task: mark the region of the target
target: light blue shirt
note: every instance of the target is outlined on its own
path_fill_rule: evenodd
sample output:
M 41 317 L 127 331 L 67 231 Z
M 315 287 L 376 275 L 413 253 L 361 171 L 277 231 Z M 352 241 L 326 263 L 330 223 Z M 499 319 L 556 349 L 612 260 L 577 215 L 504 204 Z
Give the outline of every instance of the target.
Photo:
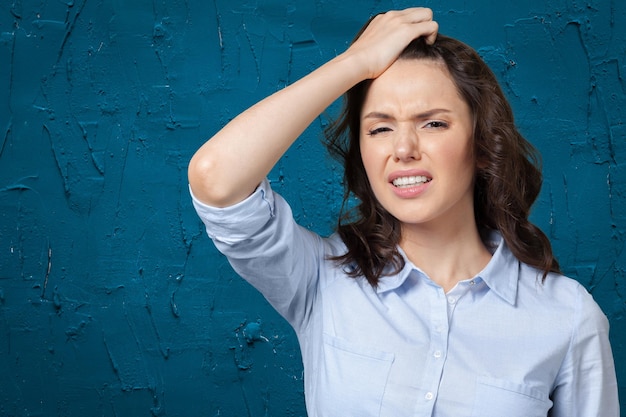
M 235 270 L 261 292 L 272 305 L 295 329 L 302 352 L 306 406 L 309 416 L 366 417 L 372 416 L 407 417 L 619 417 L 619 409 L 615 370 L 608 338 L 608 321 L 588 292 L 577 281 L 551 273 L 542 284 L 540 272 L 516 260 L 497 232 L 486 243 L 493 254 L 491 261 L 478 275 L 461 282 L 447 293 L 407 259 L 404 269 L 396 275 L 384 277 L 376 290 L 362 278 L 349 278 L 345 270 L 326 258 L 345 252 L 345 247 L 338 236 L 323 238 L 295 223 L 289 205 L 264 181 L 248 199 L 234 206 L 221 209 L 209 207 L 194 199 L 194 206 L 218 249 L 226 255 Z

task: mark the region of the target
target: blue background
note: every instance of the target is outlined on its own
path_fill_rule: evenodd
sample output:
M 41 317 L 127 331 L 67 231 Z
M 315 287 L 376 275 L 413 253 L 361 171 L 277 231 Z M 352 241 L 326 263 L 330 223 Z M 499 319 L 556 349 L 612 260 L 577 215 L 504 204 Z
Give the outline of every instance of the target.
M 0 7 L 0 416 L 304 416 L 301 361 L 293 332 L 254 290 L 237 277 L 211 244 L 191 206 L 185 170 L 192 154 L 206 139 L 247 106 L 291 82 L 341 52 L 365 20 L 375 12 L 412 5 L 409 1 L 303 0 L 282 1 L 182 0 L 2 0 Z M 624 124 L 626 97 L 626 2 L 614 0 L 449 1 L 423 1 L 434 10 L 442 32 L 465 41 L 477 49 L 496 73 L 515 110 L 520 130 L 543 152 L 545 184 L 531 217 L 549 236 L 566 273 L 586 285 L 611 320 L 611 338 L 623 395 L 626 382 L 626 253 L 626 128 Z M 341 199 L 340 170 L 327 157 L 320 143 L 321 129 L 338 108 L 336 103 L 310 127 L 270 174 L 274 187 L 289 200 L 300 223 L 326 235 L 332 230 Z

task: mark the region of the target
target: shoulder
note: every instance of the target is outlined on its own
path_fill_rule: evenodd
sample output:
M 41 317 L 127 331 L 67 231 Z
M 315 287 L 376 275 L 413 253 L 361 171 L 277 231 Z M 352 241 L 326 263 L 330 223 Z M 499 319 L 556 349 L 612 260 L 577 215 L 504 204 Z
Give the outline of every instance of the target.
M 344 255 L 347 251 L 347 247 L 337 232 L 336 232 L 327 237 L 323 238 L 322 237 L 324 257 L 323 262 L 325 266 L 321 269 L 324 276 L 322 280 L 323 284 L 321 289 L 323 290 L 340 282 L 348 284 L 353 284 L 356 279 L 348 277 L 348 271 L 354 267 L 350 264 L 346 265 L 334 258 Z
M 347 252 L 347 248 L 345 244 L 341 238 L 338 233 L 335 232 L 328 237 L 323 239 L 326 249 L 327 254 L 330 256 L 339 256 L 344 254 Z
M 559 316 L 566 318 L 576 326 L 588 326 L 598 329 L 608 329 L 608 319 L 590 292 L 578 281 L 565 275 L 556 273 L 550 273 L 542 281 L 542 272 L 521 262 L 518 293 L 519 302 L 541 305 L 540 309 L 554 317 Z

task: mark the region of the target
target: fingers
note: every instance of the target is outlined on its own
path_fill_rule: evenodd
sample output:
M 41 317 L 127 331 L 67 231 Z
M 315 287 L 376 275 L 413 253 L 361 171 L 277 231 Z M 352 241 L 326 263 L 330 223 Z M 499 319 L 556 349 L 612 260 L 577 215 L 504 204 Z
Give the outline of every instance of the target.
M 434 21 L 431 21 L 430 24 L 431 30 L 430 28 L 430 33 L 426 35 L 423 35 L 427 44 L 431 45 L 434 44 L 435 40 L 436 40 L 439 27 L 438 23 Z
M 414 20 L 413 19 L 412 23 L 422 23 L 422 28 L 420 34 L 420 36 L 425 38 L 426 42 L 431 45 L 435 42 L 437 35 L 439 27 L 438 23 L 433 20 L 433 13 L 431 9 L 427 8 L 416 8 L 411 10 L 411 16 Z
M 423 36 L 428 44 L 434 43 L 438 30 L 438 24 L 433 19 L 433 13 L 430 8 L 418 7 L 401 10 L 391 11 L 378 15 L 377 18 L 381 20 L 390 20 L 385 24 L 402 25 L 411 30 L 411 40 L 415 39 Z
M 408 19 L 408 21 L 416 23 L 416 22 L 432 20 L 433 18 L 433 13 L 430 8 L 420 7 L 416 7 L 412 8 L 408 8 L 403 10 L 392 10 L 382 14 L 392 15 L 395 14 L 404 17 Z
M 348 51 L 348 55 L 356 58 L 357 66 L 361 67 L 367 78 L 375 78 L 383 72 L 392 64 L 411 41 L 418 38 L 423 37 L 427 43 L 431 44 L 436 40 L 438 25 L 433 19 L 433 13 L 431 9 L 418 7 L 401 10 L 391 11 L 377 15 L 368 22 L 360 32 Z
M 423 37 L 428 44 L 433 44 L 436 39 L 439 27 L 437 23 L 433 19 L 433 14 L 432 9 L 419 7 L 400 10 L 394 10 L 376 15 L 365 25 L 357 35 L 354 42 L 361 39 L 383 39 L 388 42 L 408 45 L 412 40 Z
M 418 37 L 423 37 L 427 43 L 432 45 L 436 39 L 439 27 L 438 23 L 433 20 L 433 13 L 431 9 L 427 8 L 416 8 L 412 9 L 408 9 L 408 14 L 407 18 L 412 19 L 409 23 L 415 24 L 419 24 L 421 25 Z
M 419 8 L 410 8 L 402 10 L 393 10 L 375 15 L 371 20 L 373 22 L 380 21 L 384 21 L 387 23 L 394 23 L 395 25 L 408 24 L 413 24 L 431 21 L 433 20 L 433 13 L 431 9 L 418 7 Z

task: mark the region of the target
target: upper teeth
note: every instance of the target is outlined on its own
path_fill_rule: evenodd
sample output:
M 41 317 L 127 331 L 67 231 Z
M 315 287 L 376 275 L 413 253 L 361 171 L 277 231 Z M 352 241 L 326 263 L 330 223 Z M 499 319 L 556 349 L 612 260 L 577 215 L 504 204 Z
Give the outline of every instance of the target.
M 416 185 L 428 182 L 428 178 L 424 176 L 410 176 L 406 177 L 400 177 L 393 180 L 393 185 L 396 186 L 409 186 Z

